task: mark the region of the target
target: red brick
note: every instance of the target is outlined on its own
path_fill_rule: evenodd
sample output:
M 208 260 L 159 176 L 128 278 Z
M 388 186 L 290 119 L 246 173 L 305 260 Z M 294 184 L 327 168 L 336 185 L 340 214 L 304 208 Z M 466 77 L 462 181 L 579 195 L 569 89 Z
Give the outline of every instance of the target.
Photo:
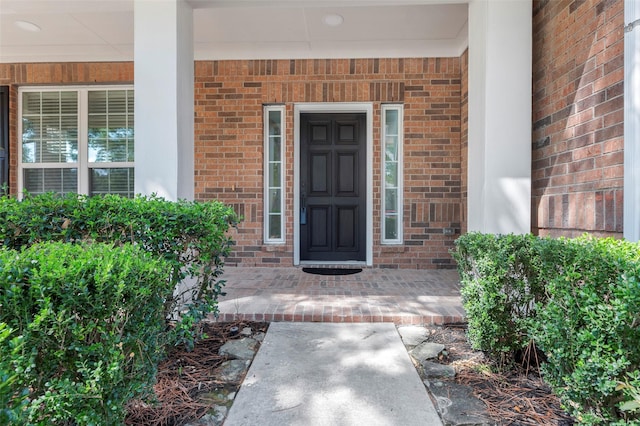
M 551 122 L 534 132 L 533 140 L 550 140 L 548 145 L 533 152 L 532 176 L 541 176 L 540 171 L 544 171 L 545 178 L 532 180 L 532 194 L 545 194 L 542 201 L 537 201 L 542 208 L 538 213 L 535 231 L 542 235 L 564 236 L 578 235 L 584 232 L 596 232 L 600 235 L 620 236 L 617 215 L 622 209 L 621 198 L 605 194 L 622 193 L 622 175 L 623 72 L 623 0 L 600 1 L 588 0 L 582 3 L 575 3 L 573 13 L 569 13 L 572 2 L 534 0 L 533 41 L 533 111 L 534 121 L 551 116 Z M 562 114 L 568 106 L 573 114 L 564 120 Z M 569 168 L 560 167 L 565 161 L 569 161 Z M 569 160 L 562 156 L 572 154 Z

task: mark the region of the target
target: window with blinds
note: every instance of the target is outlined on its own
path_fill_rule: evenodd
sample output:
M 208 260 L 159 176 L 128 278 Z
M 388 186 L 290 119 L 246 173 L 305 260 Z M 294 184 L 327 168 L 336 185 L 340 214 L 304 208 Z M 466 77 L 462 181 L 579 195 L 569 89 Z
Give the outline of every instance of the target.
M 113 193 L 129 197 L 133 195 L 134 126 L 134 113 L 133 109 L 134 99 L 134 90 L 105 90 L 95 91 L 88 91 L 88 156 L 89 170 L 89 195 Z
M 23 88 L 20 93 L 21 133 L 19 186 L 21 191 L 36 194 L 53 191 L 59 193 L 75 192 L 88 195 L 105 194 L 117 194 L 131 198 L 134 193 L 134 104 L 133 89 L 129 87 L 89 88 L 39 89 Z

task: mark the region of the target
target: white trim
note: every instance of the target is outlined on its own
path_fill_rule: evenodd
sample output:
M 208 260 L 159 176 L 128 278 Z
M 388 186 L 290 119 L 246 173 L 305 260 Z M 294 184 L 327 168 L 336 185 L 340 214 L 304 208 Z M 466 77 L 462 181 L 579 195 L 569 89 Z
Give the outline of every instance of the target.
M 640 28 L 634 26 L 630 31 L 626 31 L 624 35 L 624 164 L 624 223 L 623 228 L 624 238 L 630 241 L 640 241 L 640 149 L 638 145 L 640 138 Z M 625 0 L 624 4 L 625 24 L 635 22 L 640 16 L 640 8 L 635 0 Z
M 24 191 L 23 173 L 24 169 L 77 169 L 78 182 L 77 183 L 77 194 L 89 194 L 89 168 L 135 168 L 135 162 L 88 162 L 88 92 L 96 91 L 135 90 L 132 84 L 107 85 L 36 86 L 24 87 L 18 87 L 18 126 L 16 140 L 17 140 L 18 174 L 17 182 L 18 186 L 18 199 L 22 198 Z M 78 134 L 77 138 L 78 148 L 78 161 L 71 163 L 22 163 L 22 127 L 23 93 L 42 93 L 44 92 L 77 92 L 77 112 Z
M 88 120 L 89 122 L 88 113 L 88 90 L 79 90 L 78 93 L 78 186 L 77 186 L 79 194 L 89 194 L 89 180 L 88 157 Z
M 368 266 L 365 261 L 300 261 L 298 266 Z
M 294 259 L 294 265 L 300 265 L 300 221 L 299 212 L 300 208 L 299 201 L 300 194 L 299 190 L 300 180 L 300 115 L 304 113 L 366 113 L 366 191 L 367 195 L 366 206 L 366 266 L 373 266 L 373 103 L 302 103 L 294 105 L 294 188 L 293 213 L 294 225 L 293 229 L 294 237 L 293 245 Z M 345 262 L 330 262 L 334 264 L 341 264 Z M 310 262 L 314 264 L 319 262 Z
M 285 185 L 286 167 L 285 149 L 286 137 L 286 109 L 284 105 L 268 105 L 263 107 L 263 137 L 264 141 L 263 156 L 263 180 L 264 184 L 263 193 L 263 240 L 264 244 L 284 244 L 286 241 L 286 213 L 285 209 L 286 189 Z M 273 238 L 269 237 L 269 200 L 269 157 L 270 149 L 269 118 L 268 116 L 271 111 L 280 111 L 280 126 L 280 161 L 281 165 L 280 178 L 281 200 L 280 213 L 281 211 L 281 234 L 280 238 Z
M 381 222 L 381 244 L 386 245 L 396 245 L 403 244 L 403 214 L 404 199 L 403 195 L 404 187 L 404 152 L 403 148 L 404 142 L 404 128 L 403 123 L 404 117 L 403 110 L 404 112 L 403 104 L 383 104 L 381 110 L 381 160 L 380 164 L 381 170 L 381 216 L 380 220 Z M 398 112 L 397 149 L 397 197 L 396 201 L 397 220 L 398 230 L 396 239 L 385 239 L 386 229 L 385 215 L 386 195 L 385 165 L 386 121 L 386 110 L 394 110 Z

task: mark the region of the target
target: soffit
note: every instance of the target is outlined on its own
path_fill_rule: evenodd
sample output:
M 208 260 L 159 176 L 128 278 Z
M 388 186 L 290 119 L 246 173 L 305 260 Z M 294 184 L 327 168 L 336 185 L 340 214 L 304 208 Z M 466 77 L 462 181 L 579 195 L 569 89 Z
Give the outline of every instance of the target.
M 459 56 L 467 45 L 467 5 L 444 0 L 437 2 L 430 0 L 366 1 L 319 1 L 293 0 L 287 1 L 191 0 L 194 10 L 194 54 L 196 59 L 261 59 L 316 58 L 405 57 Z M 0 62 L 107 61 L 133 61 L 133 0 L 0 0 Z M 337 27 L 326 26 L 323 19 L 328 15 L 341 15 L 345 21 Z M 16 27 L 15 21 L 33 22 L 42 29 L 38 32 L 30 32 Z

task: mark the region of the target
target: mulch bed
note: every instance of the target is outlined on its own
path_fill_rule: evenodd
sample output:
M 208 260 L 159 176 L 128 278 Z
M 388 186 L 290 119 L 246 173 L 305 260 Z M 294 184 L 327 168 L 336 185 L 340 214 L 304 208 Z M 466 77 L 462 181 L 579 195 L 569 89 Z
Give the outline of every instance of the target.
M 456 372 L 455 383 L 471 386 L 476 397 L 486 404 L 488 414 L 500 425 L 522 426 L 529 425 L 569 426 L 574 424 L 574 420 L 562 409 L 559 399 L 553 394 L 549 386 L 544 383 L 537 368 L 527 368 L 517 365 L 509 369 L 501 368 L 489 359 L 481 352 L 472 349 L 466 338 L 465 326 L 445 327 L 434 330 L 429 340 L 446 345 L 446 352 L 438 362 L 454 365 Z
M 487 412 L 499 425 L 543 425 L 566 426 L 574 424 L 574 420 L 562 410 L 558 399 L 540 377 L 537 371 L 517 367 L 509 370 L 499 369 L 480 352 L 472 349 L 466 339 L 464 327 L 433 328 L 429 341 L 445 344 L 446 349 L 438 362 L 453 365 L 456 369 L 456 382 L 472 387 L 476 396 L 487 405 Z M 268 330 L 268 323 L 244 322 L 228 323 L 206 323 L 205 328 L 207 338 L 197 343 L 193 351 L 175 350 L 168 354 L 167 359 L 159 366 L 158 381 L 154 388 L 156 402 L 132 401 L 129 406 L 126 424 L 145 426 L 176 426 L 195 421 L 206 414 L 212 406 L 199 400 L 198 396 L 230 384 L 219 381 L 212 372 L 228 358 L 218 355 L 218 350 L 227 340 L 242 337 L 230 331 L 232 327 L 250 327 L 256 332 Z
M 542 381 L 538 375 L 526 375 L 518 371 L 510 371 L 503 373 L 481 372 L 470 370 L 464 370 L 457 374 L 457 382 L 472 387 L 477 397 L 487 405 L 487 412 L 493 419 L 500 419 L 500 424 L 509 425 L 549 425 L 568 426 L 574 423 L 571 417 L 562 410 L 558 399 Z
M 199 401 L 198 395 L 216 390 L 228 384 L 217 379 L 212 372 L 228 358 L 218 354 L 220 347 L 226 342 L 231 339 L 241 338 L 237 331 L 249 326 L 256 332 L 266 332 L 268 323 L 244 322 L 204 324 L 204 331 L 208 337 L 196 343 L 194 350 L 190 352 L 183 350 L 175 349 L 169 353 L 167 359 L 159 365 L 157 384 L 153 387 L 156 399 L 153 403 L 137 400 L 130 403 L 125 423 L 129 425 L 146 426 L 178 426 L 199 419 L 207 413 L 212 405 Z M 231 327 L 237 327 L 234 332 Z M 240 387 L 238 383 L 235 390 Z

